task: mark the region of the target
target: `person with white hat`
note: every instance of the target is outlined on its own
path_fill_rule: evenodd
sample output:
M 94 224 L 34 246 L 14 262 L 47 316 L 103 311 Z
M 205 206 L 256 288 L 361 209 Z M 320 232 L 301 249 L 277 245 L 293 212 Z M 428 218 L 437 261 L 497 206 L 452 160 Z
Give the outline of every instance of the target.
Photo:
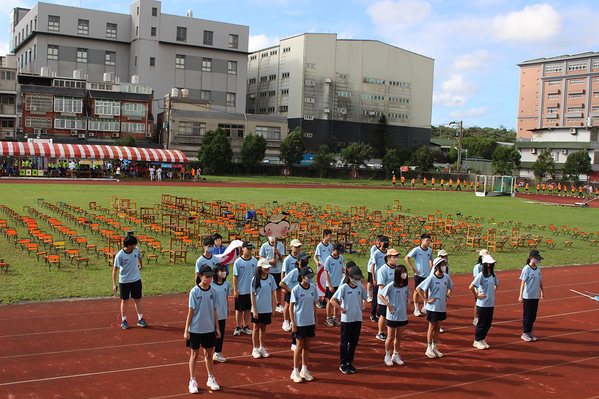
M 498 284 L 498 279 L 494 272 L 496 262 L 491 255 L 485 255 L 482 259 L 482 271 L 474 279 L 469 288 L 476 300 L 478 320 L 476 327 L 475 336 L 473 346 L 478 349 L 487 349 L 490 347 L 485 340 L 492 323 L 495 303 L 495 294 Z
M 265 348 L 266 326 L 272 323 L 272 317 L 275 312 L 276 299 L 275 294 L 277 287 L 275 279 L 269 272 L 271 264 L 268 260 L 263 258 L 258 261 L 256 271 L 251 283 L 250 294 L 252 309 L 252 321 L 253 325 L 252 340 L 253 345 L 252 356 L 255 358 L 266 358 L 271 356 Z
M 479 253 L 479 257 L 478 258 L 477 263 L 473 268 L 473 277 L 475 277 L 480 273 L 482 272 L 482 261 L 483 257 L 489 255 L 489 251 L 485 249 L 481 249 Z M 478 315 L 477 306 L 475 302 L 474 311 L 473 326 L 477 326 L 478 322 Z
M 297 261 L 297 256 L 301 251 L 302 247 L 302 243 L 297 239 L 293 239 L 290 243 L 291 250 L 290 254 L 286 257 L 282 263 L 281 270 L 281 281 L 284 280 L 288 273 L 295 269 Z M 284 320 L 282 327 L 283 330 L 288 332 L 291 331 L 291 325 L 290 321 L 289 308 L 290 292 L 286 291 L 284 295 L 284 301 L 285 303 L 283 312 Z M 280 281 L 278 286 L 281 286 Z
M 530 252 L 526 265 L 522 270 L 520 277 L 521 283 L 518 302 L 523 303 L 523 325 L 521 339 L 528 342 L 535 341 L 538 339 L 532 333 L 533 326 L 536 319 L 539 301 L 540 299 L 544 299 L 544 290 L 541 273 L 539 265 L 542 258 L 538 250 L 535 249 Z
M 385 264 L 378 269 L 376 276 L 376 282 L 378 286 L 378 291 L 382 290 L 385 286 L 394 281 L 395 270 L 399 259 L 399 253 L 396 249 L 392 248 L 387 251 L 384 257 Z M 385 342 L 387 339 L 385 332 L 386 315 L 387 311 L 384 298 L 378 294 L 376 299 L 378 304 L 378 333 L 375 338 Z

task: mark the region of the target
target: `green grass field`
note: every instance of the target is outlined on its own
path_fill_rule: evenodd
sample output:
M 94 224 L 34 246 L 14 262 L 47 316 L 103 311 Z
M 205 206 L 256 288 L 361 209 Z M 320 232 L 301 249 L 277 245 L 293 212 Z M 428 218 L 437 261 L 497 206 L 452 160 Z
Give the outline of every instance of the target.
M 62 202 L 87 209 L 89 200 L 108 208 L 113 194 L 137 202 L 137 208 L 160 203 L 162 193 L 210 201 L 219 200 L 251 203 L 260 206 L 267 202 L 277 201 L 281 206 L 287 202 L 306 202 L 320 206 L 333 205 L 347 210 L 351 206 L 367 206 L 369 210 L 384 210 L 396 199 L 406 208 L 410 208 L 410 215 L 425 216 L 439 211 L 443 214 L 461 214 L 484 218 L 484 229 L 494 226 L 487 219 L 493 218 L 497 221 L 520 221 L 524 227 L 529 224 L 565 226 L 596 234 L 599 229 L 599 209 L 558 207 L 527 203 L 521 199 L 508 197 L 478 198 L 473 193 L 408 190 L 371 190 L 367 188 L 338 189 L 316 188 L 241 188 L 237 187 L 215 188 L 198 185 L 194 187 L 134 186 L 110 186 L 1 183 L 0 188 L 0 204 L 7 206 L 21 215 L 25 215 L 24 206 L 33 207 L 44 214 L 49 211 L 38 206 L 38 198 L 51 203 Z M 10 264 L 9 274 L 0 273 L 0 303 L 4 304 L 30 300 L 41 301 L 63 298 L 111 296 L 111 271 L 104 259 L 91 254 L 89 269 L 79 269 L 63 259 L 60 270 L 46 268 L 42 259 L 38 262 L 34 255 L 29 256 L 0 236 L 0 257 Z M 199 254 L 191 252 L 186 264 L 173 265 L 162 259 L 150 265 L 146 262 L 142 274 L 145 295 L 153 295 L 187 292 L 193 285 L 194 263 Z M 539 248 L 545 259 L 542 264 L 546 266 L 594 263 L 599 262 L 599 251 L 581 238 L 574 239 L 573 248 L 565 248 L 563 242 L 572 238 L 566 235 L 552 236 L 547 228 L 543 231 L 533 228 L 530 233 L 552 239 L 557 242 L 555 249 L 547 250 L 544 243 Z M 512 250 L 508 247 L 502 253 L 492 254 L 498 261 L 498 269 L 517 269 L 522 267 L 528 253 L 524 248 Z M 476 251 L 466 251 L 455 254 L 450 252 L 450 266 L 452 273 L 470 273 L 477 258 Z M 345 259 L 355 261 L 365 271 L 368 259 L 347 253 Z M 99 236 L 94 236 L 87 232 L 88 241 L 99 246 L 104 244 Z M 244 178 L 244 183 L 263 183 L 262 179 Z M 19 237 L 26 238 L 26 228 L 18 227 Z M 157 237 L 168 247 L 168 235 Z M 406 252 L 405 248 L 397 248 L 404 257 Z M 0 212 L 0 219 L 7 219 L 7 215 Z M 448 248 L 455 243 L 444 243 Z M 41 230 L 48 227 L 40 223 Z M 9 219 L 9 226 L 15 225 Z

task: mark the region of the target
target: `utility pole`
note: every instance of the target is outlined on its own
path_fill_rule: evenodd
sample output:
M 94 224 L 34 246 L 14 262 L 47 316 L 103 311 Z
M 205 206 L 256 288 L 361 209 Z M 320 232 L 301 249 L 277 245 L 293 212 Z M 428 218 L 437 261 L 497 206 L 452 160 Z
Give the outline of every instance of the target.
M 451 122 L 450 125 L 458 125 L 459 127 L 458 134 L 458 153 L 457 166 L 457 170 L 460 171 L 461 169 L 461 161 L 462 145 L 461 138 L 462 140 L 463 128 L 463 121 L 459 121 L 461 122 Z

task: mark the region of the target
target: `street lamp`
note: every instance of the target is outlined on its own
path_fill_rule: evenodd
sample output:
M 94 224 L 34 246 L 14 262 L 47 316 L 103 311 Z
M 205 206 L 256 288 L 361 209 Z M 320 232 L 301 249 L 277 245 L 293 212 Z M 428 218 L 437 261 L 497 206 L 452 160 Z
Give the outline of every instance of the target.
M 458 151 L 457 170 L 460 171 L 461 169 L 461 155 L 462 145 L 461 141 L 463 128 L 463 121 L 458 121 L 460 122 L 451 122 L 448 124 L 453 125 L 458 125 L 459 127 L 458 134 Z

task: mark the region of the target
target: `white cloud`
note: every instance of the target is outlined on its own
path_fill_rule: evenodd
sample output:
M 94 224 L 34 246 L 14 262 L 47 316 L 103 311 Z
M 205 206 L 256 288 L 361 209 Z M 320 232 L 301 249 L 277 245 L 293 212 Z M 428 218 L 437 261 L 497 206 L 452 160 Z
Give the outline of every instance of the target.
M 467 100 L 466 97 L 462 96 L 453 95 L 452 93 L 442 92 L 444 93 L 433 93 L 433 104 L 437 105 L 441 105 L 445 107 L 461 107 L 465 106 Z
M 451 67 L 454 72 L 460 73 L 476 71 L 481 71 L 485 69 L 487 65 L 492 59 L 487 49 L 477 49 L 473 51 L 473 52 L 456 57 Z
M 441 83 L 441 87 L 443 92 L 448 92 L 464 96 L 471 96 L 478 93 L 479 87 L 476 83 L 470 82 L 465 81 L 463 76 L 459 75 L 453 75 L 447 80 Z
M 489 109 L 489 106 L 480 106 L 480 107 L 468 109 L 463 109 L 450 112 L 447 116 L 450 118 L 478 118 L 486 115 Z
M 521 11 L 512 12 L 506 15 L 497 15 L 492 20 L 490 26 L 492 36 L 499 40 L 510 40 L 528 42 L 534 42 L 545 41 L 554 37 L 560 32 L 563 24 L 562 17 L 554 8 L 547 4 L 536 4 L 531 6 L 527 6 Z
M 273 46 L 279 44 L 280 40 L 278 36 L 273 37 L 275 38 L 270 38 L 264 35 L 249 35 L 248 51 L 251 52 L 256 51 L 265 48 Z
M 367 8 L 367 12 L 371 17 L 373 23 L 378 24 L 390 25 L 396 29 L 407 28 L 412 26 L 429 15 L 431 10 L 430 4 L 424 1 L 418 0 L 400 0 L 395 2 L 390 0 L 383 0 L 375 3 Z

